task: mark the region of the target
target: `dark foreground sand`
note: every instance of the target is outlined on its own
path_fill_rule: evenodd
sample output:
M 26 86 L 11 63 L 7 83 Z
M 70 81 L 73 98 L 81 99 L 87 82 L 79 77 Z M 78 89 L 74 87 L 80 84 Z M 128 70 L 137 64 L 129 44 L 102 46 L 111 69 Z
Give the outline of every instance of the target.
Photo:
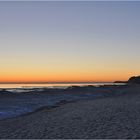
M 105 138 L 109 138 L 113 139 L 122 138 L 120 139 L 129 138 L 133 139 L 136 138 L 140 138 L 140 87 L 129 88 L 124 91 L 124 95 L 117 96 L 87 101 L 81 101 L 74 103 L 69 103 L 49 110 L 47 109 L 43 109 L 34 113 L 19 117 L 0 121 L 0 138 L 19 138 L 17 139 L 25 138 L 23 139 L 30 138 L 28 139 L 35 138 L 51 138 L 55 139 L 60 138 L 58 139 L 66 138 L 64 139 L 70 138 L 68 139 L 75 138 L 82 138 L 80 139 L 89 138 L 94 139 L 101 138 L 101 139 Z

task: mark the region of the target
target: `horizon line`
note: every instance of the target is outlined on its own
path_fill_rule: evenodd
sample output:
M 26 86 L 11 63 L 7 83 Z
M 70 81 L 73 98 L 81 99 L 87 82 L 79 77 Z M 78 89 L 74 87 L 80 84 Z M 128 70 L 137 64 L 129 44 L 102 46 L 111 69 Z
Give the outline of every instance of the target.
M 80 84 L 85 83 L 112 83 L 116 81 L 90 81 L 92 82 L 86 81 L 80 81 L 78 82 L 0 82 L 0 84 L 73 84 L 82 83 Z M 122 82 L 121 80 L 120 82 Z M 123 82 L 124 82 L 124 81 L 123 80 Z

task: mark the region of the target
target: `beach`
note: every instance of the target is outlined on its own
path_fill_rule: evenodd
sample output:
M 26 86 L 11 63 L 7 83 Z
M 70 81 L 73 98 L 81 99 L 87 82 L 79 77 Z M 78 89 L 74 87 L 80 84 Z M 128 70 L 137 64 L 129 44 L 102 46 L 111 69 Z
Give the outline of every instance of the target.
M 0 0 L 0 92 L 0 139 L 79 139 L 140 139 L 140 45 L 140 1 L 116 0 L 111 1 L 97 0 L 33 0 Z
M 40 139 L 90 139 L 105 139 L 103 138 L 112 139 L 131 139 L 140 138 L 140 132 L 139 134 L 140 126 L 140 86 L 131 86 L 126 88 L 121 89 L 122 94 L 115 96 L 106 97 L 102 98 L 98 98 L 93 100 L 86 100 L 68 103 L 61 104 L 58 106 L 51 108 L 43 108 L 31 113 L 13 118 L 1 120 L 0 123 L 0 138 L 3 139 L 33 139 L 35 138 Z

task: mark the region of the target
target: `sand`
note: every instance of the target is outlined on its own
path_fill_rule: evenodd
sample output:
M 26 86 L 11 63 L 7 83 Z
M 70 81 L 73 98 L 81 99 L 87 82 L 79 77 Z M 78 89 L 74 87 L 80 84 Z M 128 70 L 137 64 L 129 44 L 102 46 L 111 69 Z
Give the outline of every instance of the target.
M 132 87 L 124 90 L 122 95 L 109 97 L 98 99 L 92 100 L 80 101 L 72 103 L 68 103 L 55 108 L 50 109 L 46 108 L 43 109 L 30 114 L 14 118 L 4 120 L 0 121 L 0 138 L 3 139 L 9 138 L 12 139 L 31 139 L 35 138 L 42 139 L 68 139 L 66 138 L 73 139 L 102 139 L 106 138 L 107 139 L 125 139 L 132 138 L 130 139 L 140 138 L 140 87 Z

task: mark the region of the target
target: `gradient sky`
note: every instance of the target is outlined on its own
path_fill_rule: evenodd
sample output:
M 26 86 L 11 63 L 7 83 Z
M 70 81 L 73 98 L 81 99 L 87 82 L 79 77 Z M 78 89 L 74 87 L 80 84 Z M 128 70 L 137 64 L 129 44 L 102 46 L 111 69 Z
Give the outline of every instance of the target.
M 140 62 L 139 64 L 140 56 L 140 2 L 94 2 L 51 2 L 45 1 L 47 2 L 0 2 L 0 82 L 29 82 L 44 81 L 51 82 L 74 81 L 103 81 L 126 80 L 131 76 L 140 74 Z

